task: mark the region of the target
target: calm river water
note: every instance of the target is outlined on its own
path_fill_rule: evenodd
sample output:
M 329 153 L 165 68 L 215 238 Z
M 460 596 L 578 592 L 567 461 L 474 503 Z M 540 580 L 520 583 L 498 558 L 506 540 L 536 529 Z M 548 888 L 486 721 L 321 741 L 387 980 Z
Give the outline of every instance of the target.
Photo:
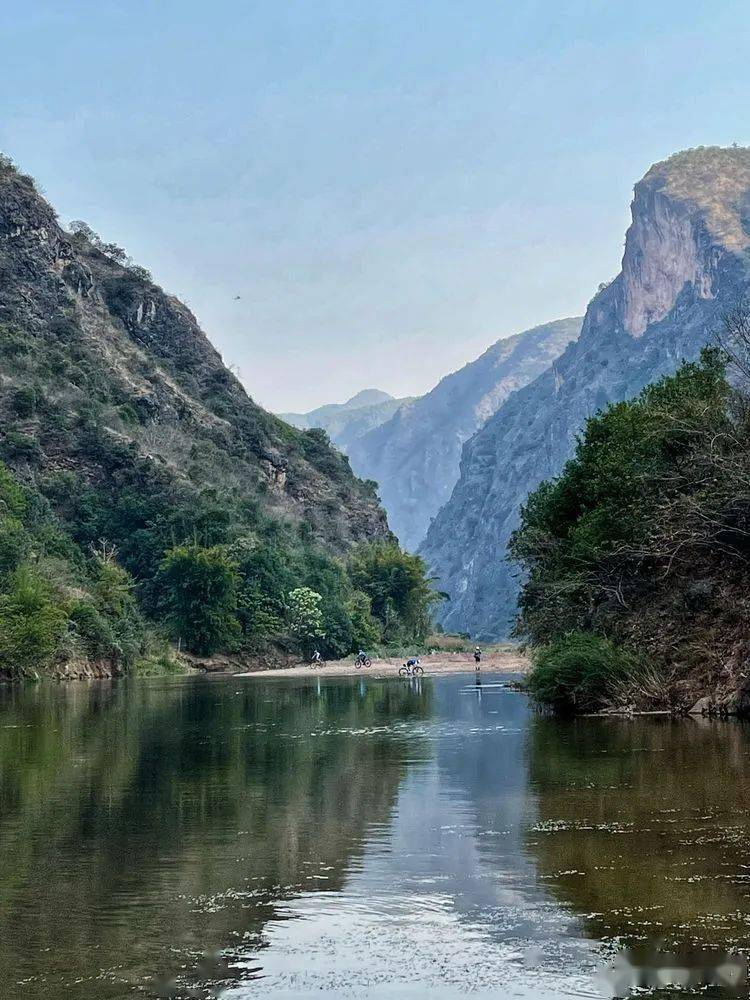
M 524 696 L 502 687 L 501 678 L 465 676 L 379 681 L 367 675 L 349 679 L 182 679 L 65 686 L 43 685 L 0 689 L 0 996 L 6 1000 L 115 1000 L 144 997 L 298 1000 L 302 998 L 538 998 L 602 996 L 594 974 L 602 959 L 633 941 L 648 946 L 750 949 L 750 732 L 739 724 L 656 719 L 559 722 L 535 715 Z

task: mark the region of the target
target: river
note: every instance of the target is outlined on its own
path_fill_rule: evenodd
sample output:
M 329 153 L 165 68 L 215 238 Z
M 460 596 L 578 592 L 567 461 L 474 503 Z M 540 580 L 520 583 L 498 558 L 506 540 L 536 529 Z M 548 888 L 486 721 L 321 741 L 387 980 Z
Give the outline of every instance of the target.
M 595 970 L 623 947 L 638 942 L 642 948 L 750 949 L 750 731 L 740 723 L 658 718 L 561 722 L 538 715 L 524 696 L 502 686 L 507 677 L 453 675 L 414 681 L 376 680 L 365 674 L 358 678 L 220 679 L 192 678 L 1 688 L 0 693 L 0 995 L 6 1000 L 117 1000 L 144 997 L 298 1000 L 311 997 L 392 999 L 603 997 Z

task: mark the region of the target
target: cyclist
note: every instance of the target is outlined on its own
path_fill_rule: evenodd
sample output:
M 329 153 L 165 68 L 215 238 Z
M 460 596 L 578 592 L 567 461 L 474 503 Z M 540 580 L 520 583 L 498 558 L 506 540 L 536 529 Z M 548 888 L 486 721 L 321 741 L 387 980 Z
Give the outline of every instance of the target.
M 412 657 L 406 660 L 406 667 L 412 668 L 420 664 L 420 661 L 418 657 Z
M 322 663 L 322 658 L 320 653 L 318 649 L 315 649 L 312 656 L 311 661 L 311 666 L 318 665 Z
M 360 649 L 357 655 L 357 661 L 361 664 L 363 664 L 367 658 L 367 654 L 364 650 Z
M 480 668 L 481 658 L 483 653 L 478 645 L 474 647 L 474 656 L 476 668 L 478 671 Z

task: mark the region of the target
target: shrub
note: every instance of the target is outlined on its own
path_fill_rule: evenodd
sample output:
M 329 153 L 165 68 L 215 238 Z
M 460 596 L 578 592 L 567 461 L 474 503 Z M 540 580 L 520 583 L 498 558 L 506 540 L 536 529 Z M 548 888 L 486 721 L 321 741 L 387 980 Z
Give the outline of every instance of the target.
M 351 649 L 371 649 L 380 643 L 382 635 L 382 629 L 379 622 L 372 616 L 370 599 L 364 592 L 356 591 L 346 603 L 345 607 L 351 621 L 352 642 Z
M 32 417 L 36 409 L 37 399 L 35 391 L 30 387 L 24 387 L 16 390 L 11 397 L 11 406 L 16 415 L 20 418 L 27 418 Z
M 19 460 L 34 461 L 41 457 L 41 449 L 38 442 L 29 436 L 17 431 L 9 431 L 5 436 L 0 446 L 2 450 L 3 457 L 12 460 Z
M 85 600 L 78 599 L 69 607 L 69 620 L 71 629 L 81 651 L 88 657 L 94 660 L 116 656 L 119 651 L 117 645 L 111 623 L 104 618 L 93 604 Z
M 538 648 L 535 652 L 533 669 L 528 682 L 529 690 L 538 701 L 560 712 L 578 712 L 595 711 L 601 708 L 618 687 L 639 671 L 640 663 L 632 653 L 613 644 L 610 640 L 586 632 L 572 632 Z
M 14 571 L 20 564 L 28 552 L 31 541 L 28 534 L 20 521 L 13 517 L 0 518 L 0 575 Z

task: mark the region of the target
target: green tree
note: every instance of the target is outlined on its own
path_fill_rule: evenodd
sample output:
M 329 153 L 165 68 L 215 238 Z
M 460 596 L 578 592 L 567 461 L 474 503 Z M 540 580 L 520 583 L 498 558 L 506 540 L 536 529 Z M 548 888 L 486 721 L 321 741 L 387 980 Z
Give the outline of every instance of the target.
M 224 546 L 205 547 L 195 544 L 175 546 L 166 553 L 159 570 L 159 584 L 166 603 L 168 617 L 176 636 L 181 637 L 188 649 L 200 655 L 210 655 L 217 651 L 235 649 L 241 632 L 237 612 L 239 578 L 236 565 Z
M 367 594 L 361 591 L 355 591 L 346 603 L 345 608 L 351 621 L 352 639 L 352 648 L 368 650 L 378 645 L 382 637 L 382 627 L 372 614 L 371 601 Z
M 432 627 L 432 607 L 441 598 L 433 589 L 427 575 L 425 563 L 419 556 L 403 552 L 397 544 L 379 542 L 361 546 L 351 556 L 348 563 L 348 573 L 354 587 L 370 598 L 372 614 L 380 621 L 386 639 L 423 642 Z
M 716 350 L 706 350 L 700 362 L 683 365 L 676 374 L 646 388 L 636 400 L 618 403 L 590 419 L 571 459 L 557 480 L 545 482 L 531 495 L 521 513 L 521 523 L 511 540 L 510 553 L 529 571 L 520 599 L 519 631 L 535 644 L 546 643 L 570 631 L 589 630 L 607 614 L 623 608 L 623 581 L 648 569 L 648 561 L 688 553 L 680 537 L 686 527 L 677 511 L 699 503 L 707 516 L 717 484 L 728 479 L 727 448 L 745 452 L 727 411 L 729 391 L 721 358 Z
M 306 656 L 310 655 L 316 642 L 325 636 L 322 603 L 323 599 L 320 594 L 307 587 L 298 587 L 289 593 L 287 599 L 287 622 L 290 634 L 302 653 Z
M 0 669 L 7 675 L 18 676 L 49 667 L 60 650 L 67 631 L 68 616 L 60 598 L 49 583 L 27 566 L 22 565 L 13 573 L 8 590 L 0 595 Z

